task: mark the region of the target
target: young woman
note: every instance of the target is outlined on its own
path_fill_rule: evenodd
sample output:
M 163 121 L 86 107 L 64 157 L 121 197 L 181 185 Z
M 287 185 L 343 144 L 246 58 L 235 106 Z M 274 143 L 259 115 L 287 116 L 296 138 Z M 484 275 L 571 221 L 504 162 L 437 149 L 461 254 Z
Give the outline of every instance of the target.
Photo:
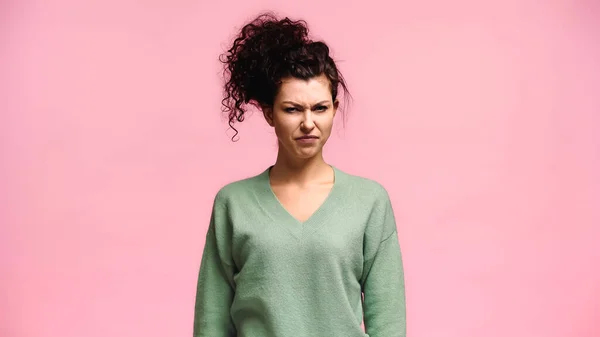
M 194 336 L 297 337 L 406 337 L 404 281 L 402 261 L 393 210 L 386 189 L 375 181 L 346 173 L 324 161 L 322 150 L 330 135 L 334 118 L 339 106 L 338 89 L 347 90 L 344 80 L 331 57 L 326 43 L 310 41 L 305 21 L 280 20 L 270 14 L 262 14 L 244 27 L 223 59 L 226 79 L 224 104 L 232 129 L 234 121 L 243 121 L 245 104 L 253 104 L 261 110 L 267 123 L 275 130 L 279 146 L 276 162 L 257 175 L 223 186 L 215 197 L 200 268 L 195 309 Z M 366 333 L 360 328 L 364 318 Z

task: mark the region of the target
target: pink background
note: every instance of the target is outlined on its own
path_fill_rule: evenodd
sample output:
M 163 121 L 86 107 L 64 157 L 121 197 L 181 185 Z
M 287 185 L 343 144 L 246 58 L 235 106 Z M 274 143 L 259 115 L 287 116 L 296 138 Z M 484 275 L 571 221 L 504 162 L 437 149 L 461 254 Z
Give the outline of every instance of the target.
M 32 1 L 0 1 L 0 276 L 0 337 L 191 336 L 196 280 L 212 198 L 222 184 L 260 172 L 275 160 L 275 136 L 258 113 L 241 125 L 241 142 L 231 143 L 219 113 L 221 92 L 217 57 L 241 23 L 266 8 L 308 20 L 315 37 L 327 40 L 350 85 L 354 100 L 345 129 L 339 121 L 326 150 L 326 160 L 346 171 L 375 179 L 387 186 L 395 206 L 406 271 L 409 337 L 600 337 L 600 3 L 592 1 L 334 1 L 215 1 L 150 0 Z

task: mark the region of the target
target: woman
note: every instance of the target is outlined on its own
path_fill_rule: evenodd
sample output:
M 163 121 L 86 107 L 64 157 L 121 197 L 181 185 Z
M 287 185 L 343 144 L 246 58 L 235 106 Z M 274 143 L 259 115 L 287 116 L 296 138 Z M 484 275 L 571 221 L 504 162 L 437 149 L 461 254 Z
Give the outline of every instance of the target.
M 267 123 L 275 130 L 279 147 L 275 164 L 253 177 L 231 183 L 220 189 L 215 198 L 200 268 L 195 309 L 194 336 L 299 337 L 390 337 L 406 335 L 403 267 L 392 206 L 386 190 L 377 182 L 346 173 L 324 161 L 322 150 L 330 134 L 339 103 L 338 88 L 348 91 L 325 43 L 310 41 L 305 21 L 278 20 L 274 15 L 262 14 L 244 27 L 223 60 L 227 78 L 223 103 L 232 127 L 234 121 L 243 121 L 245 103 L 255 104 L 262 111 Z M 361 328 L 363 317 L 367 335 Z

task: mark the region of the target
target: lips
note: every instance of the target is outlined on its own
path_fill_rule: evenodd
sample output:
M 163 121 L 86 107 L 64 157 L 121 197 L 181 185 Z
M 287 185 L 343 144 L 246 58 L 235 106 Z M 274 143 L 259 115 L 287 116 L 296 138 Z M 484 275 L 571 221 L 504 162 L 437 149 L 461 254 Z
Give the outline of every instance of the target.
M 318 139 L 318 137 L 316 136 L 303 136 L 301 137 L 295 138 L 299 140 L 304 139 Z

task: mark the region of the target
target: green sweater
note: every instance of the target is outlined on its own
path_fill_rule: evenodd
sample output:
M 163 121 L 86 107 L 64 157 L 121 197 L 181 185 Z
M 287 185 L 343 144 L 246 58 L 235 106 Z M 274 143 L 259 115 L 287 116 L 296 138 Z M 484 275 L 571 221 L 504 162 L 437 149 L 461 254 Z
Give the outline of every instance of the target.
M 195 306 L 193 336 L 198 337 L 242 336 L 247 337 L 406 337 L 404 282 L 403 267 L 393 210 L 386 190 L 378 182 L 346 173 L 334 167 L 335 182 L 327 198 L 318 210 L 305 222 L 299 222 L 280 204 L 270 186 L 269 169 L 253 177 L 231 183 L 220 189 L 215 198 L 200 267 Z M 365 333 L 361 327 L 364 318 Z

